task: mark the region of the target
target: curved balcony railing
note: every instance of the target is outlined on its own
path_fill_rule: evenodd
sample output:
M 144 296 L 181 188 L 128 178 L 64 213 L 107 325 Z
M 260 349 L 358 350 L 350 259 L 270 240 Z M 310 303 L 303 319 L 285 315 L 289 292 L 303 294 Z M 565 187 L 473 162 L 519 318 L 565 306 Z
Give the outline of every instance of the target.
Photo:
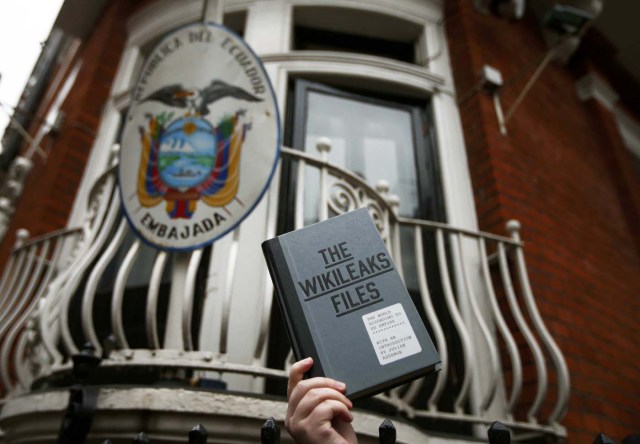
M 258 325 L 245 339 L 254 350 L 249 361 L 234 360 L 232 351 L 236 343 L 230 324 L 234 308 L 231 297 L 238 278 L 243 246 L 237 230 L 211 249 L 184 253 L 152 251 L 150 273 L 146 282 L 143 315 L 135 321 L 143 339 L 132 343 L 126 309 L 127 282 L 138 261 L 143 245 L 129 234 L 129 228 L 120 211 L 120 199 L 116 185 L 115 160 L 96 183 L 90 195 L 86 219 L 82 226 L 31 239 L 22 231 L 0 281 L 0 376 L 5 400 L 70 372 L 72 356 L 88 342 L 105 357 L 104 334 L 96 325 L 98 307 L 108 307 L 108 321 L 113 349 L 100 366 L 109 369 L 158 368 L 185 377 L 214 375 L 222 379 L 241 374 L 253 382 L 243 389 L 248 392 L 263 393 L 265 379 L 284 379 L 292 356 L 272 368 L 266 365 L 273 289 L 263 266 L 253 302 L 261 306 L 260 315 L 250 321 Z M 402 415 L 416 422 L 433 420 L 471 426 L 499 420 L 520 432 L 564 436 L 561 421 L 568 403 L 569 375 L 563 356 L 541 319 L 528 279 L 518 222 L 508 223 L 509 237 L 458 228 L 442 223 L 397 216 L 398 200 L 383 182 L 372 188 L 355 174 L 326 162 L 330 146 L 327 140 L 318 144 L 319 158 L 287 147 L 282 150 L 284 160 L 296 166 L 294 227 L 303 226 L 305 189 L 312 186 L 319 191 L 318 213 L 321 220 L 362 206 L 368 208 L 421 310 L 444 364 L 441 372 L 375 397 Z M 211 288 L 211 273 L 201 273 L 216 253 L 226 262 L 225 277 L 215 282 L 222 297 L 215 316 L 204 316 L 201 302 Z M 106 274 L 114 275 L 111 291 L 101 291 Z M 162 289 L 168 285 L 178 288 L 162 303 Z M 275 234 L 274 215 L 265 220 L 267 233 Z M 318 177 L 317 183 L 304 183 L 310 177 Z M 166 316 L 160 316 L 162 304 L 166 305 Z M 314 176 L 304 174 L 311 169 L 319 172 Z M 533 372 L 524 371 L 531 361 Z

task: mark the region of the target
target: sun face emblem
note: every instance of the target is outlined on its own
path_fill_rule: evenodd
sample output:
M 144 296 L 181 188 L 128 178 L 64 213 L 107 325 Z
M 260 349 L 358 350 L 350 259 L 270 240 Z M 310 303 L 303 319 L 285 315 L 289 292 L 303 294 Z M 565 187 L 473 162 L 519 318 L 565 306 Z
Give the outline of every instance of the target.
M 186 135 L 190 135 L 197 130 L 197 125 L 192 121 L 187 120 L 184 124 L 183 127 L 183 131 Z
M 161 180 L 168 186 L 183 191 L 196 186 L 209 176 L 214 165 L 217 152 L 217 146 L 214 128 L 206 120 L 192 117 L 187 117 L 173 121 L 166 129 L 159 140 L 159 147 L 158 168 Z

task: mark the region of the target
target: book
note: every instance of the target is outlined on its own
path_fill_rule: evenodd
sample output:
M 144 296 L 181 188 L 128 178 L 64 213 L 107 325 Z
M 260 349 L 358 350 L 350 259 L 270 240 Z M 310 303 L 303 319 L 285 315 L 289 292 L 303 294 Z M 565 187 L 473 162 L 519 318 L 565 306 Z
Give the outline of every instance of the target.
M 346 395 L 352 400 L 379 393 L 439 369 L 440 358 L 413 302 L 367 209 L 359 209 L 262 242 L 262 248 L 275 289 L 275 294 L 282 313 L 296 360 L 312 357 L 315 363 L 306 377 L 325 376 L 344 382 L 347 387 Z

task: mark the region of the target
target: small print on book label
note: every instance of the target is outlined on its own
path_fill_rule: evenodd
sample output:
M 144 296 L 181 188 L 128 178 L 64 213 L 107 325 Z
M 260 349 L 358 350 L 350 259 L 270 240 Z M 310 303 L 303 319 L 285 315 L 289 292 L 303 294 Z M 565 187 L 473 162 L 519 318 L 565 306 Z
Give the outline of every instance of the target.
M 364 315 L 362 318 L 379 361 L 382 366 L 418 353 L 421 351 L 421 347 L 416 337 L 412 327 L 401 303 L 396 304 Z

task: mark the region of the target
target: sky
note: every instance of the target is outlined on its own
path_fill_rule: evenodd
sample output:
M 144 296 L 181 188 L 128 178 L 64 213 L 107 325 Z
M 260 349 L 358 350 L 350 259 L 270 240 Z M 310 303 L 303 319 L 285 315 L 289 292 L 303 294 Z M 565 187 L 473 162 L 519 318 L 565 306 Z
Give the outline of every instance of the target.
M 0 138 L 9 121 L 9 117 L 4 110 L 8 107 L 11 109 L 16 106 L 42 48 L 40 44 L 47 39 L 62 4 L 64 0 L 0 0 L 0 75 L 0 105 Z

